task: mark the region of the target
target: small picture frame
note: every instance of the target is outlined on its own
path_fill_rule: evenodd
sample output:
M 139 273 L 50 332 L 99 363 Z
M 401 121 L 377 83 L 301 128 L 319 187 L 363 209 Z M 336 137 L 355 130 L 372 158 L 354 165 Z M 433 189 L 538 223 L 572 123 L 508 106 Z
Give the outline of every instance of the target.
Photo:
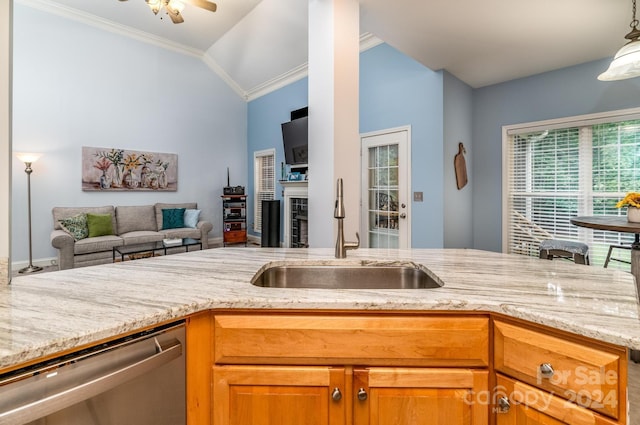
M 303 181 L 304 179 L 304 175 L 300 174 L 300 172 L 290 172 L 288 175 L 288 181 Z

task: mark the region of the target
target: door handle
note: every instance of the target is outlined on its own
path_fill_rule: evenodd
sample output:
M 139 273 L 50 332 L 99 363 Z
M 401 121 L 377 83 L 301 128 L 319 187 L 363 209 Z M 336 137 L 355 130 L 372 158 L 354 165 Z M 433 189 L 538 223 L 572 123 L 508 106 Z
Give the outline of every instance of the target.
M 406 217 L 406 213 L 401 213 L 399 216 L 400 218 L 405 219 Z

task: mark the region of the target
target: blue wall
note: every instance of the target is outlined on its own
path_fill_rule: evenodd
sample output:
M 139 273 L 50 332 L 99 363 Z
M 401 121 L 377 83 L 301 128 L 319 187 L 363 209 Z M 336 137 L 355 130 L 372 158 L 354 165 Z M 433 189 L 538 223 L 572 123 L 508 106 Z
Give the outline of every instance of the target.
M 473 97 L 473 89 L 446 71 L 444 77 L 444 158 L 443 163 L 444 177 L 444 248 L 473 248 L 472 216 L 474 208 L 469 208 L 472 203 L 473 186 L 474 182 L 473 178 L 468 178 L 468 184 L 458 191 L 454 165 L 454 159 L 459 150 L 459 143 L 463 143 L 465 151 L 464 156 L 466 163 L 467 176 L 473 176 L 473 164 L 471 157 L 474 148 L 472 135 Z
M 422 191 L 424 195 L 424 202 L 412 202 L 412 248 L 441 248 L 443 244 L 443 222 L 444 206 L 443 181 L 443 77 L 441 72 L 434 72 L 386 44 L 382 44 L 361 54 L 360 61 L 360 132 L 364 133 L 407 125 L 411 125 L 411 192 Z
M 247 213 L 249 234 L 256 234 L 253 230 L 253 217 L 255 209 L 253 200 L 254 188 L 254 169 L 253 160 L 254 152 L 272 148 L 276 148 L 276 179 L 281 179 L 280 166 L 284 159 L 284 152 L 282 138 L 281 123 L 289 121 L 291 111 L 308 106 L 308 79 L 305 78 L 250 102 L 248 106 L 248 162 L 247 166 L 248 174 L 248 185 L 246 193 L 249 194 Z M 276 199 L 282 200 L 282 187 L 276 183 Z M 282 201 L 281 203 L 281 229 L 285 229 L 282 223 L 284 214 Z
M 472 158 L 474 164 L 473 177 L 473 231 L 475 248 L 501 252 L 502 225 L 501 220 L 502 186 L 502 127 L 507 125 L 636 107 L 640 106 L 640 78 L 614 82 L 600 82 L 596 77 L 606 68 L 611 60 L 607 59 L 562 69 L 475 90 L 473 94 L 473 127 L 474 146 Z
M 421 248 L 430 247 L 443 247 L 443 213 L 444 209 L 443 192 L 443 81 L 442 73 L 432 71 L 387 45 L 383 44 L 360 54 L 360 132 L 364 133 L 389 128 L 410 125 L 412 140 L 412 191 L 423 191 L 425 202 L 412 204 L 412 246 Z M 284 159 L 280 123 L 289 120 L 290 111 L 307 105 L 308 80 L 304 79 L 250 102 L 248 112 L 248 156 L 249 184 L 248 193 L 253 193 L 253 152 L 260 150 L 276 147 L 277 168 Z M 253 214 L 253 200 L 249 200 L 248 214 Z M 281 191 L 278 187 L 277 198 L 281 200 Z

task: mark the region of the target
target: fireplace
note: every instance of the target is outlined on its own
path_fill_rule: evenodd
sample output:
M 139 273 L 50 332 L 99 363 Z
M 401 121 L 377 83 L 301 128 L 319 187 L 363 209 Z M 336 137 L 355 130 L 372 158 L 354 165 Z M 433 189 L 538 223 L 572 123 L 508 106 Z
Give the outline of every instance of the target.
M 308 181 L 282 181 L 280 182 L 284 189 L 284 246 L 291 248 L 304 248 L 309 246 L 308 235 Z

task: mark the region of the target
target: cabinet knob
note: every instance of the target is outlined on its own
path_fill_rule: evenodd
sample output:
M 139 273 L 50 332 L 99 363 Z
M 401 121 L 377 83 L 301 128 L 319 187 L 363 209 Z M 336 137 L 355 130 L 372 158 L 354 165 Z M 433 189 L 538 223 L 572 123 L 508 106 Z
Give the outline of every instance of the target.
M 554 374 L 554 370 L 551 364 L 549 363 L 544 363 L 540 365 L 539 369 L 542 377 L 547 378 L 551 378 Z
M 333 389 L 332 394 L 332 399 L 337 402 L 341 400 L 342 396 L 340 389 L 336 387 L 336 388 Z
M 365 389 L 364 388 L 360 388 L 357 393 L 357 396 L 360 401 L 366 401 L 368 397 L 368 395 Z
M 509 399 L 505 396 L 498 398 L 498 405 L 499 413 L 505 413 L 509 412 L 510 408 L 510 404 Z

